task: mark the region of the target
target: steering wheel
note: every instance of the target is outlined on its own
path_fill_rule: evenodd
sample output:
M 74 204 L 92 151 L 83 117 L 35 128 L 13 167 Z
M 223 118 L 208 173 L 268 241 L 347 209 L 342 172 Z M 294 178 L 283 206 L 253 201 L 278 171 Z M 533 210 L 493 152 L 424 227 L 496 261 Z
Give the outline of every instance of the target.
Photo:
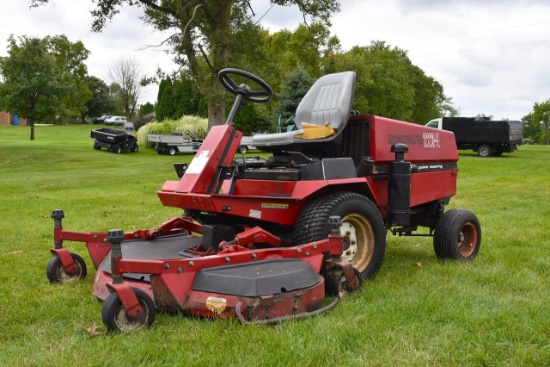
M 232 68 L 225 68 L 218 72 L 219 79 L 222 85 L 233 94 L 240 95 L 245 99 L 254 102 L 258 102 L 262 103 L 267 102 L 273 97 L 273 92 L 270 86 L 264 81 L 258 77 L 250 73 L 243 70 Z M 232 74 L 240 76 L 255 82 L 264 89 L 258 90 L 251 90 L 249 86 L 245 84 L 237 85 L 234 80 L 229 76 Z

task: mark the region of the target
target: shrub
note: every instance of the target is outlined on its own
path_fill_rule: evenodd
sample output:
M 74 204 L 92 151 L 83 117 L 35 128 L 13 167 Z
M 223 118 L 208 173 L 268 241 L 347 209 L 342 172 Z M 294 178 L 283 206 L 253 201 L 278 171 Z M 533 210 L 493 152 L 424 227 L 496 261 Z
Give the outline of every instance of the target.
M 143 147 L 154 147 L 154 143 L 149 143 L 147 137 L 148 134 L 153 134 L 168 135 L 174 133 L 184 133 L 188 130 L 194 138 L 202 139 L 205 138 L 208 130 L 208 121 L 207 119 L 195 116 L 184 116 L 177 120 L 166 120 L 161 123 L 157 122 L 150 122 L 141 127 L 137 132 L 138 144 Z

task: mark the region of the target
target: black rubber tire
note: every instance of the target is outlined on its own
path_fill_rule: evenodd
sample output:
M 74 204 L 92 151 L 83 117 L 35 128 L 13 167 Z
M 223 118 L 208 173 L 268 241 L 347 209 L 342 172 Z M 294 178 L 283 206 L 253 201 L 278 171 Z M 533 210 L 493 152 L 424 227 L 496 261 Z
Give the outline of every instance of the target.
M 239 148 L 239 152 L 242 154 L 246 154 L 248 151 L 248 147 L 243 145 L 244 146 L 240 146 Z
M 482 145 L 478 147 L 477 152 L 478 156 L 483 157 L 488 157 L 492 156 L 492 149 L 490 146 L 486 145 Z
M 434 250 L 438 258 L 443 259 L 452 259 L 467 260 L 475 258 L 479 251 L 482 237 L 481 228 L 478 218 L 470 211 L 463 209 L 451 209 L 443 214 L 436 226 L 433 240 Z
M 87 269 L 85 261 L 80 256 L 76 254 L 71 252 L 70 254 L 78 269 L 77 273 L 71 275 L 66 273 L 61 261 L 57 255 L 54 255 L 50 260 L 47 265 L 46 273 L 48 278 L 51 283 L 62 283 L 62 284 L 85 278 L 87 274 Z
M 102 147 L 97 144 L 94 144 L 94 149 L 96 150 L 100 150 L 101 148 Z
M 330 216 L 339 215 L 342 221 L 341 232 L 347 239 L 350 246 L 343 253 L 342 260 L 351 262 L 352 266 L 357 269 L 365 279 L 373 278 L 381 267 L 385 253 L 386 241 L 386 231 L 382 217 L 374 204 L 365 196 L 352 192 L 337 192 L 319 197 L 312 200 L 304 207 L 297 220 L 293 235 L 294 244 L 303 244 L 327 238 L 330 232 L 328 221 Z M 351 242 L 354 237 L 356 239 L 355 243 Z
M 117 293 L 113 292 L 108 296 L 103 305 L 102 310 L 102 321 L 110 332 L 126 332 L 150 327 L 154 321 L 156 309 L 154 302 L 146 292 L 136 288 L 132 288 L 144 312 L 144 316 L 140 319 L 132 320 L 128 319 L 125 309 Z
M 137 153 L 139 151 L 139 147 L 136 143 L 132 148 L 132 149 L 131 151 L 135 153 Z
M 175 156 L 177 152 L 177 149 L 173 147 L 169 148 L 167 152 L 169 156 L 170 155 L 171 156 Z
M 323 275 L 325 280 L 325 295 L 332 297 L 338 296 L 340 297 L 353 290 L 349 290 L 346 286 L 346 282 L 345 278 L 342 273 L 341 269 L 335 270 L 329 270 L 327 274 Z M 356 278 L 359 283 L 359 290 L 362 286 L 363 282 L 363 277 L 357 268 L 353 268 Z

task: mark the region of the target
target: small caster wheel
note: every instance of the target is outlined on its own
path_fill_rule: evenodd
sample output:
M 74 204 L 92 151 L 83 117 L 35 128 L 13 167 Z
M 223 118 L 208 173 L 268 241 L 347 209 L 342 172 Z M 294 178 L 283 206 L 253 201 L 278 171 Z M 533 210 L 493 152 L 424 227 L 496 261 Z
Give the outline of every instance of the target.
M 102 319 L 107 328 L 111 332 L 126 332 L 141 329 L 145 327 L 150 327 L 154 321 L 155 315 L 155 306 L 154 302 L 148 294 L 141 290 L 136 288 L 132 288 L 144 312 L 143 316 L 139 318 L 132 318 L 128 316 L 124 307 L 117 293 L 115 292 L 111 293 L 104 302 L 102 309 Z
M 77 270 L 73 273 L 68 273 L 63 266 L 58 256 L 53 256 L 50 260 L 47 266 L 47 276 L 51 283 L 68 283 L 80 279 L 84 279 L 87 274 L 87 270 L 86 265 L 84 261 L 80 256 L 76 254 L 71 252 L 70 254 L 72 258 L 75 263 Z

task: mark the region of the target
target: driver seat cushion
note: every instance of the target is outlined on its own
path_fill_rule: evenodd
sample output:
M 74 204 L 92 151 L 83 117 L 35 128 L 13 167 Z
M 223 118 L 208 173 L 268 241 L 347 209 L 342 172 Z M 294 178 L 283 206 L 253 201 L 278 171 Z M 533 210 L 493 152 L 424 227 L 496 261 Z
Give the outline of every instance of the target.
M 304 138 L 304 127 L 311 125 L 330 128 L 336 133 L 344 126 L 348 119 L 352 107 L 356 78 L 355 72 L 350 71 L 325 75 L 320 78 L 313 84 L 298 106 L 296 113 L 296 124 L 297 130 L 283 133 L 267 134 L 257 134 L 253 136 L 253 144 L 258 147 L 264 145 L 280 145 L 289 144 L 295 141 L 296 135 L 303 135 L 299 138 Z M 327 138 L 327 134 L 321 134 L 319 138 Z

